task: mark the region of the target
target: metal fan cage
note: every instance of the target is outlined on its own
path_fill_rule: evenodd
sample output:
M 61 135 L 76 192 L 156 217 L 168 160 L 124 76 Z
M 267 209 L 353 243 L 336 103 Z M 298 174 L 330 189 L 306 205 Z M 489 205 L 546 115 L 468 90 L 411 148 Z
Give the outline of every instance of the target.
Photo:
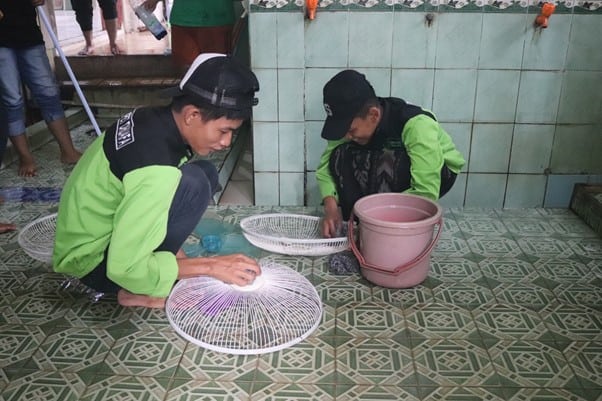
M 247 240 L 257 247 L 273 252 L 290 255 L 311 256 L 323 256 L 342 251 L 348 249 L 348 240 L 346 236 L 333 238 L 322 238 L 320 230 L 320 218 L 315 216 L 292 214 L 275 213 L 256 215 L 242 219 L 240 225 Z
M 166 313 L 172 327 L 183 337 L 192 343 L 214 351 L 238 355 L 253 355 L 277 351 L 291 346 L 307 338 L 320 324 L 322 313 L 322 302 L 313 285 L 300 274 L 288 267 L 264 259 L 259 262 L 263 273 L 250 286 L 242 287 L 224 283 L 216 279 L 204 276 L 179 281 L 174 287 L 166 303 Z
M 56 220 L 57 214 L 56 213 L 34 220 L 21 229 L 18 235 L 18 243 L 27 254 L 32 258 L 45 263 L 51 263 L 52 254 L 54 245 L 56 226 Z

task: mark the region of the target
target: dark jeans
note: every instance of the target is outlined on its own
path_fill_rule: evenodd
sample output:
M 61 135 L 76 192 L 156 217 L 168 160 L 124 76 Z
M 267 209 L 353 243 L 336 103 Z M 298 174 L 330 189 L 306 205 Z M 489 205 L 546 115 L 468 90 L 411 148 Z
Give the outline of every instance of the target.
M 411 187 L 410 159 L 405 149 L 387 150 L 367 148 L 348 141 L 334 149 L 330 157 L 329 168 L 336 185 L 343 218 L 348 219 L 356 201 L 365 196 L 378 193 L 389 192 L 403 192 Z M 441 181 L 439 199 L 452 188 L 457 176 L 444 164 L 440 173 Z
M 219 188 L 218 173 L 213 164 L 207 161 L 196 161 L 181 166 L 182 176 L 173 199 L 169 212 L 166 237 L 162 243 L 155 251 L 167 251 L 176 254 L 186 239 L 195 228 L 209 204 L 214 193 Z M 79 280 L 89 287 L 97 291 L 107 293 L 116 293 L 120 288 L 117 284 L 108 279 L 106 269 L 108 248 L 103 260 L 97 267 L 84 277 Z
M 72 9 L 75 11 L 76 19 L 82 31 L 91 31 L 92 29 L 93 11 L 92 0 L 71 0 Z M 104 20 L 112 20 L 117 18 L 116 0 L 97 0 L 102 12 Z

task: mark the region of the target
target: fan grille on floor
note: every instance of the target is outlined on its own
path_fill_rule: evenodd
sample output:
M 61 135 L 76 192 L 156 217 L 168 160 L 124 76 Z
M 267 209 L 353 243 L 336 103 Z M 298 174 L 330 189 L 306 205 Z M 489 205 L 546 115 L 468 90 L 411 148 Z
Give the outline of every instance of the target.
M 27 254 L 34 259 L 47 263 L 51 263 L 52 255 L 54 244 L 56 225 L 56 219 L 57 215 L 56 213 L 35 220 L 26 225 L 18 234 L 18 243 Z
M 182 280 L 174 287 L 166 303 L 166 312 L 171 325 L 182 337 L 195 344 L 214 351 L 243 355 L 268 353 L 289 347 L 307 338 L 319 325 L 322 313 L 322 303 L 315 289 L 309 281 L 297 272 L 285 266 L 269 261 L 261 260 L 260 264 L 262 271 L 253 284 L 247 287 L 231 285 L 209 277 L 200 277 Z
M 323 238 L 320 231 L 320 217 L 294 214 L 275 213 L 256 215 L 242 219 L 240 225 L 247 240 L 257 247 L 273 252 L 290 255 L 317 256 L 323 256 L 342 251 L 348 249 L 348 240 L 346 236 L 334 238 Z

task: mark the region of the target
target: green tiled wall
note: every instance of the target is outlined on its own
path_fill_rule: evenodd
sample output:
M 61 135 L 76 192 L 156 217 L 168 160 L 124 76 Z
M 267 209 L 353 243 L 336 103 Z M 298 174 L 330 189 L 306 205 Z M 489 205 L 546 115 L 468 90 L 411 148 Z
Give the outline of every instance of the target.
M 252 1 L 249 23 L 251 65 L 260 80 L 259 104 L 254 113 L 254 144 L 255 198 L 256 204 L 315 205 L 321 202 L 315 181 L 315 169 L 325 143 L 319 136 L 325 114 L 322 107 L 322 87 L 328 79 L 342 69 L 353 68 L 365 73 L 380 96 L 397 96 L 432 110 L 465 155 L 467 163 L 454 188 L 441 202 L 445 206 L 510 207 L 568 206 L 574 182 L 599 182 L 602 178 L 602 55 L 600 40 L 602 36 L 602 7 L 592 11 L 568 8 L 560 4 L 545 30 L 535 30 L 532 24 L 539 7 L 521 7 L 516 1 L 503 11 L 490 6 L 478 7 L 476 1 L 458 10 L 452 6 L 423 4 L 413 9 L 397 2 L 393 7 L 379 1 L 373 8 L 337 1 L 319 9 L 315 20 L 307 20 L 299 2 L 289 2 L 284 6 L 269 7 L 270 2 Z M 429 26 L 426 21 L 427 12 L 434 18 Z

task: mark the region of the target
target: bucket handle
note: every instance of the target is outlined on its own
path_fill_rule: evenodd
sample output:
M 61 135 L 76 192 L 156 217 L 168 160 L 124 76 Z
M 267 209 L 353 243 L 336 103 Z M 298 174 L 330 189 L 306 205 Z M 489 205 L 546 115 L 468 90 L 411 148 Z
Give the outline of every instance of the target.
M 359 262 L 361 266 L 376 271 L 387 274 L 397 274 L 410 269 L 420 262 L 430 253 L 436 244 L 441 234 L 443 218 L 441 217 L 434 224 L 439 226 L 436 236 L 432 240 L 428 247 L 427 247 L 415 258 L 411 261 L 399 266 L 392 270 L 386 269 L 382 267 L 365 262 L 365 259 L 358 249 L 355 239 L 354 230 L 354 215 L 352 210 L 348 222 L 348 239 L 352 250 Z

